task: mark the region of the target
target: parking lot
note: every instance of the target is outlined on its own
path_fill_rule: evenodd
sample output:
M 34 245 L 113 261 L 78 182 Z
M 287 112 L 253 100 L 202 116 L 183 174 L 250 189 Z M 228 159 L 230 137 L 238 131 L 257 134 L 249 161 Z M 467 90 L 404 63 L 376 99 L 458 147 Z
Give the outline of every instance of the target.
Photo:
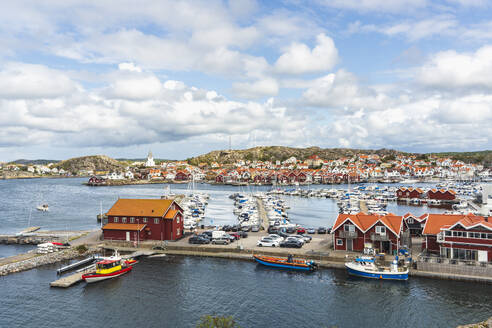
M 263 237 L 268 236 L 267 231 L 262 231 L 258 232 L 248 232 L 248 238 L 242 238 L 227 245 L 199 244 L 189 244 L 189 238 L 192 236 L 188 236 L 172 244 L 178 246 L 191 246 L 199 248 L 208 248 L 210 247 L 227 249 L 242 248 L 246 250 L 259 251 L 269 251 L 282 253 L 289 252 L 300 254 L 310 252 L 317 252 L 324 253 L 332 250 L 332 234 L 309 234 L 312 238 L 311 242 L 305 244 L 300 248 L 265 247 L 261 247 L 257 246 L 257 241 Z M 197 229 L 194 234 L 199 234 L 210 229 Z

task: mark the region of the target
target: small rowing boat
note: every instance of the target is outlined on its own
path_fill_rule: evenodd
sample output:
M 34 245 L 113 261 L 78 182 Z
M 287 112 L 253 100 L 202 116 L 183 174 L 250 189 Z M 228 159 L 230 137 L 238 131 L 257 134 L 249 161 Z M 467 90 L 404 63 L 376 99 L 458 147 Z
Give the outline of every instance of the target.
M 262 265 L 279 268 L 298 270 L 305 271 L 312 271 L 317 270 L 318 266 L 315 262 L 311 260 L 301 259 L 294 259 L 292 255 L 289 255 L 288 258 L 268 257 L 270 256 L 253 255 L 254 260 Z

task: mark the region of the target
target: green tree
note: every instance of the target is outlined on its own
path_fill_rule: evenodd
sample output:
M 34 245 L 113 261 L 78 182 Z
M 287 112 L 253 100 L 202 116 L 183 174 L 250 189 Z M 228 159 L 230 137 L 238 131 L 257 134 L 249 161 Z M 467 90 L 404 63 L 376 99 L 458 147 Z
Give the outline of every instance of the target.
M 197 325 L 197 328 L 239 328 L 239 325 L 237 324 L 232 316 L 224 317 L 226 316 L 217 316 L 205 315 L 201 317 L 200 321 Z

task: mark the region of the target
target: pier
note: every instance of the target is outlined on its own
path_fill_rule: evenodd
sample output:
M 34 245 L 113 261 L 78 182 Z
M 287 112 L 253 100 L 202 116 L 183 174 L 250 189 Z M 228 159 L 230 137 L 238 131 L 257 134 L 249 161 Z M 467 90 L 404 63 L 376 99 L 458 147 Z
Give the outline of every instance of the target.
M 257 197 L 257 201 L 258 213 L 260 217 L 262 223 L 261 224 L 263 228 L 266 231 L 268 229 L 269 223 L 268 217 L 265 209 L 263 203 L 262 199 L 258 198 Z

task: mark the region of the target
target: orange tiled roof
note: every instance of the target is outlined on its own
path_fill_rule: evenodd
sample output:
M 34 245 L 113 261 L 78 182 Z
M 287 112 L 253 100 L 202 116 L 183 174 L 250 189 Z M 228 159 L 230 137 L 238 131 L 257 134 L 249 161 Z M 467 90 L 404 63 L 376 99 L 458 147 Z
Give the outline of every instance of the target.
M 115 223 L 109 223 L 105 225 L 104 225 L 102 229 L 105 230 L 125 230 L 138 231 L 142 231 L 146 226 L 146 224 L 135 224 Z
M 473 220 L 478 219 L 485 222 L 484 217 L 478 217 L 471 215 L 473 214 L 465 215 L 441 214 L 428 214 L 427 220 L 423 230 L 423 234 L 434 235 L 439 233 L 442 227 L 451 226 L 462 220 L 466 218 Z
M 177 210 L 169 210 L 166 214 L 164 218 L 167 219 L 173 219 L 177 213 L 179 211 Z
M 365 232 L 371 228 L 375 224 L 379 221 L 388 227 L 394 233 L 398 235 L 401 228 L 402 220 L 402 216 L 397 216 L 393 214 L 389 214 L 384 216 L 370 215 L 363 213 L 357 214 L 339 214 L 333 228 L 335 230 L 348 219 L 352 222 L 363 232 Z
M 116 203 L 110 209 L 107 214 L 109 216 L 139 216 L 160 217 L 164 216 L 169 208 L 173 202 L 173 200 L 167 199 L 118 199 Z

